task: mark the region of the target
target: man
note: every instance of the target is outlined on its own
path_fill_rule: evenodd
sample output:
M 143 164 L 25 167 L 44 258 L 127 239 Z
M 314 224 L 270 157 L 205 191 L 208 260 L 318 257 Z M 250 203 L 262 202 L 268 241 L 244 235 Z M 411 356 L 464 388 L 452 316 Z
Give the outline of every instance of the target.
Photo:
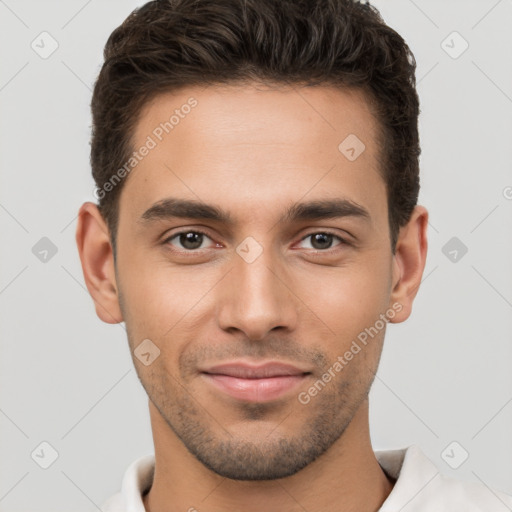
M 156 455 L 139 458 L 127 469 L 121 491 L 104 504 L 103 511 L 313 512 L 470 511 L 506 510 L 512 499 L 475 483 L 464 483 L 441 476 L 417 446 L 375 454 L 369 437 L 368 394 L 378 366 L 387 324 L 406 321 L 420 284 L 426 258 L 428 211 L 417 203 L 419 188 L 418 98 L 415 88 L 414 57 L 401 37 L 385 25 L 374 7 L 348 0 L 156 0 L 135 11 L 110 36 L 92 100 L 93 126 L 91 161 L 100 205 L 85 203 L 80 210 L 77 239 L 85 280 L 100 318 L 107 323 L 125 322 L 137 374 L 147 393 Z

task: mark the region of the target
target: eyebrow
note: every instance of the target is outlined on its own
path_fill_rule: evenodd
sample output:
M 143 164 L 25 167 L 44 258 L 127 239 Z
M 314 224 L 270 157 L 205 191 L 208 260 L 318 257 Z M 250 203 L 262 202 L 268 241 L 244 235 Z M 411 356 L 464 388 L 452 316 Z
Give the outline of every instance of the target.
M 166 198 L 153 205 L 142 214 L 139 220 L 144 223 L 175 218 L 183 218 L 201 220 L 210 220 L 232 226 L 234 222 L 230 213 L 214 205 L 210 205 L 199 201 L 175 198 Z M 316 200 L 292 204 L 281 217 L 279 222 L 294 222 L 308 220 L 317 220 L 350 217 L 359 218 L 367 222 L 371 220 L 369 210 L 349 199 L 333 199 Z

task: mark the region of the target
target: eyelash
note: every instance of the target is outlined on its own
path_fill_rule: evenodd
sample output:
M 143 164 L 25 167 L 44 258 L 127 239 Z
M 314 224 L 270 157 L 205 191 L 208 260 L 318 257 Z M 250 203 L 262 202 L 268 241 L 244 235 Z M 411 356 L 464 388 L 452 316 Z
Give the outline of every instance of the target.
M 321 234 L 330 235 L 337 239 L 340 243 L 339 246 L 349 246 L 351 245 L 348 241 L 336 234 L 330 231 L 326 230 L 318 231 L 311 232 L 303 237 L 299 240 L 302 241 L 316 234 Z M 190 233 L 201 234 L 211 239 L 211 238 L 206 232 L 199 229 L 189 229 L 191 230 L 186 230 L 175 233 L 169 237 L 168 237 L 162 242 L 164 245 L 168 245 L 170 241 L 180 236 L 181 235 Z M 309 250 L 310 253 L 317 254 L 327 254 L 332 251 L 337 251 L 336 246 L 324 250 L 318 249 L 314 250 Z M 177 252 L 195 254 L 193 253 L 198 253 L 202 250 L 200 249 L 189 250 L 185 249 L 181 250 L 171 249 Z

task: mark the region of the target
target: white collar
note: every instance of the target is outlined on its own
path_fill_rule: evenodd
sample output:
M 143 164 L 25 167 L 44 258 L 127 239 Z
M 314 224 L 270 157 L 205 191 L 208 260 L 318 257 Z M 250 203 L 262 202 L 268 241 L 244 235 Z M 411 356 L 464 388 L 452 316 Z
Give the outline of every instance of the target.
M 375 455 L 382 469 L 397 482 L 378 512 L 462 512 L 509 512 L 512 508 L 512 497 L 496 491 L 481 483 L 467 482 L 443 476 L 431 460 L 426 457 L 416 444 L 400 449 L 375 451 Z M 121 491 L 105 502 L 101 508 L 102 512 L 145 512 L 142 496 L 150 487 L 153 481 L 155 462 L 154 454 L 150 454 L 135 460 L 127 469 L 123 478 Z

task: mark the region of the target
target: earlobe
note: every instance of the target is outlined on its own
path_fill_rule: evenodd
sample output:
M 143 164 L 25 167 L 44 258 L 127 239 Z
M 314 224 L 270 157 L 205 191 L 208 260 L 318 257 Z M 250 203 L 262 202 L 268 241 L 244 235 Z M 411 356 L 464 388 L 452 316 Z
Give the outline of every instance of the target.
M 428 211 L 422 206 L 417 205 L 414 210 L 408 223 L 400 229 L 395 255 L 393 257 L 393 285 L 390 300 L 390 307 L 394 304 L 401 304 L 400 310 L 390 322 L 399 323 L 405 321 L 410 315 L 412 311 L 412 305 L 420 285 L 426 261 L 428 243 L 427 241 Z
M 96 205 L 90 202 L 85 202 L 79 210 L 76 239 L 86 286 L 94 302 L 97 315 L 103 322 L 115 324 L 124 321 L 119 304 L 112 247 L 110 241 L 108 228 Z

